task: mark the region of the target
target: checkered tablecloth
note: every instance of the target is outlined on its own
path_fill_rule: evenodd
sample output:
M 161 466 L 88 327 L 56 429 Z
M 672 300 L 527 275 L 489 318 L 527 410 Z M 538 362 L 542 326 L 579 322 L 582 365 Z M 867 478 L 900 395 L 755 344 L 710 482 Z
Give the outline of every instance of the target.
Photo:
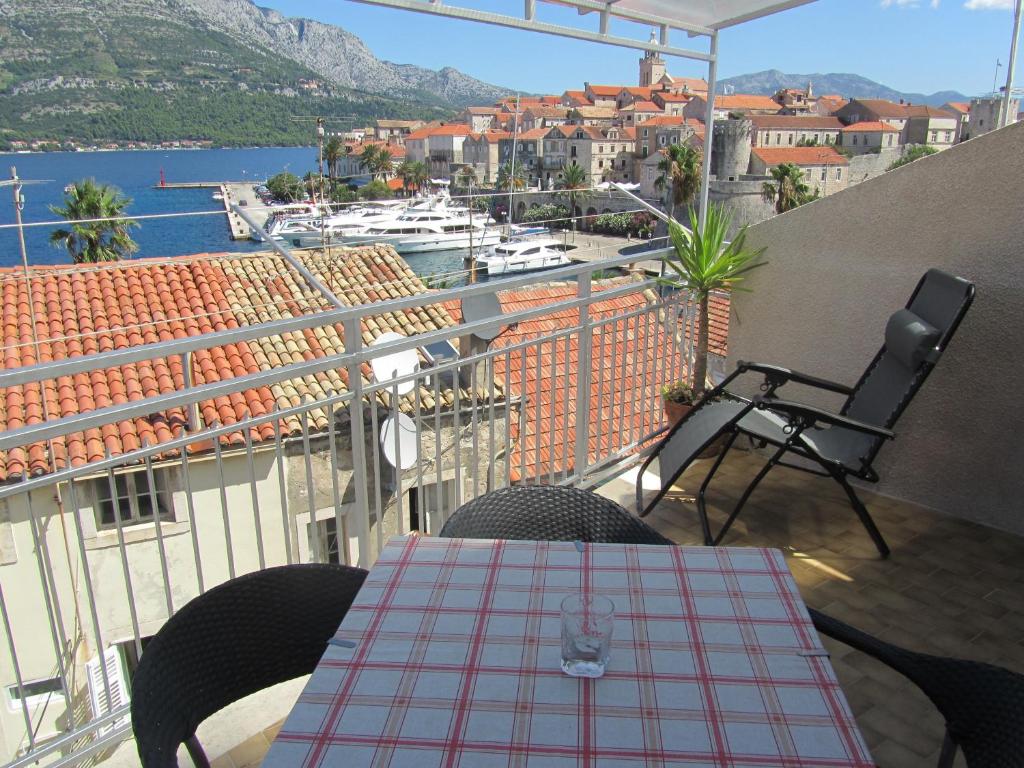
M 559 768 L 582 766 L 869 766 L 873 764 L 780 552 L 768 549 L 683 547 L 398 537 L 389 541 L 335 636 L 353 647 L 330 645 L 268 753 L 264 767 L 445 766 Z M 603 678 L 590 680 L 567 677 L 560 670 L 560 602 L 566 594 L 588 590 L 610 597 L 616 612 L 610 664 Z

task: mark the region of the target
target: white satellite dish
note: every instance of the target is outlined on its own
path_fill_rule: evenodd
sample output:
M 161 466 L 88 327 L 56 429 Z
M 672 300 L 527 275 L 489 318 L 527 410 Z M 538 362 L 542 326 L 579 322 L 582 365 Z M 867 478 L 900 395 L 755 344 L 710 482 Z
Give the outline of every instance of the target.
M 415 424 L 409 416 L 399 413 L 396 417 L 391 417 L 384 421 L 380 430 L 380 443 L 384 456 L 390 464 L 400 470 L 406 470 L 412 468 L 418 462 L 418 446 L 417 433 Z
M 413 374 L 419 370 L 419 360 L 415 349 L 409 349 L 403 351 L 377 356 L 370 360 L 371 367 L 375 381 L 379 383 L 385 383 L 393 379 Z M 406 336 L 393 332 L 385 332 L 368 345 L 372 347 L 387 343 L 404 340 Z M 388 389 L 392 392 L 397 391 L 397 395 L 403 395 L 413 391 L 416 385 L 414 379 L 409 379 L 399 382 L 395 387 Z

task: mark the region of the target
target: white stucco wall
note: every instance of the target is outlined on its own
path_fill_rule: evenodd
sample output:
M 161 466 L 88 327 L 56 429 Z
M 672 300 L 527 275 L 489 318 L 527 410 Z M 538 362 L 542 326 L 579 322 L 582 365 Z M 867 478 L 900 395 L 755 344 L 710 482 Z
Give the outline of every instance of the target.
M 747 244 L 766 247 L 769 265 L 752 273 L 747 285 L 753 292 L 734 295 L 729 340 L 729 369 L 740 359 L 777 363 L 852 384 L 881 345 L 885 323 L 892 312 L 903 306 L 921 275 L 930 267 L 938 267 L 976 282 L 976 301 L 936 369 L 896 426 L 897 440 L 883 448 L 875 465 L 882 476 L 879 491 L 953 515 L 1024 534 L 1024 437 L 1021 394 L 1024 377 L 1024 125 L 1018 124 L 970 141 L 750 228 Z M 793 398 L 805 392 L 787 388 L 785 395 Z

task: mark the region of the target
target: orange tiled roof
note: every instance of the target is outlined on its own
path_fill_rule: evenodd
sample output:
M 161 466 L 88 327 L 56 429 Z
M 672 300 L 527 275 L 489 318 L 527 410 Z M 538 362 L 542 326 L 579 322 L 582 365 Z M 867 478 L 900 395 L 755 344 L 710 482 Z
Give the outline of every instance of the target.
M 36 363 L 32 317 L 39 342 L 39 361 L 60 360 L 320 312 L 331 307 L 276 255 L 262 253 L 248 255 L 206 254 L 157 260 L 134 260 L 98 266 L 31 267 L 32 311 L 22 269 L 0 268 L 0 326 L 3 330 L 3 367 L 9 369 Z M 56 419 L 185 388 L 180 355 L 92 371 L 32 384 L 0 389 L 0 431 Z M 366 344 L 387 330 L 410 335 L 455 324 L 442 306 L 426 302 L 427 290 L 407 265 L 390 247 L 375 246 L 356 249 L 335 248 L 329 257 L 317 251 L 299 253 L 303 264 L 348 304 L 353 306 L 420 294 L 426 296 L 423 306 L 401 312 L 382 311 L 363 321 L 362 334 Z M 86 463 L 183 436 L 188 419 L 183 408 L 174 408 L 55 439 L 52 457 L 42 443 L 0 453 L 0 483 Z M 199 350 L 193 354 L 193 381 L 200 386 L 344 351 L 342 327 L 338 324 Z M 347 390 L 347 371 L 335 369 L 199 403 L 202 424 L 232 425 L 249 415 L 261 417 L 311 398 L 321 399 Z M 274 421 L 269 419 L 252 432 L 253 441 L 274 440 Z M 310 414 L 313 429 L 327 429 L 329 415 L 318 409 Z M 294 416 L 280 422 L 285 436 L 302 429 Z M 240 432 L 223 438 L 226 444 L 238 444 L 244 439 Z M 441 395 L 447 406 L 455 400 L 450 390 Z M 364 364 L 362 377 L 369 383 L 372 370 Z M 411 411 L 412 401 L 403 400 L 402 409 Z M 433 409 L 433 391 L 421 390 L 429 399 Z
M 880 121 L 862 121 L 841 128 L 845 132 L 894 132 L 899 133 L 900 129 L 888 123 Z
M 624 86 L 606 85 L 588 85 L 587 90 L 595 95 L 604 97 L 613 98 L 617 96 L 624 88 Z
M 673 88 L 682 87 L 687 87 L 692 92 L 702 92 L 706 93 L 708 89 L 707 81 L 701 78 L 694 78 L 678 77 L 668 76 Z
M 590 461 L 606 456 L 631 439 L 621 431 L 632 427 L 632 440 L 641 438 L 663 424 L 660 383 L 683 378 L 682 362 L 673 358 L 674 370 L 668 370 L 664 352 L 670 342 L 663 319 L 646 313 L 638 322 L 603 323 L 593 337 L 588 450 Z M 574 464 L 576 419 L 578 412 L 576 397 L 579 366 L 578 335 L 572 335 L 567 353 L 564 339 L 528 346 L 524 378 L 522 353 L 511 353 L 507 369 L 504 355 L 495 358 L 495 379 L 503 381 L 508 374 L 510 393 L 521 396 L 531 417 L 525 420 L 525 433 L 520 435 L 518 421 L 510 425 L 513 450 L 510 463 L 513 482 L 571 471 Z M 495 340 L 493 347 L 504 348 L 573 328 L 579 324 L 578 309 L 556 309 L 538 318 L 521 322 Z M 505 314 L 548 305 L 555 307 L 576 297 L 576 284 L 553 284 L 543 288 L 499 292 L 498 296 Z M 647 291 L 604 300 L 597 298 L 590 308 L 590 319 L 597 321 L 636 311 L 656 300 L 653 292 Z M 710 350 L 724 356 L 728 325 L 728 299 L 711 297 Z M 595 282 L 595 293 L 624 284 L 629 278 Z M 647 388 L 639 374 L 646 367 L 648 374 Z M 458 317 L 458 307 L 445 304 L 454 317 Z M 540 368 L 536 365 L 538 345 L 540 349 Z M 540 404 L 540 421 L 535 417 Z M 563 385 L 568 378 L 568 393 Z
M 566 90 L 561 98 L 572 101 L 577 105 L 586 105 L 591 103 L 585 91 L 571 90 Z
M 663 111 L 661 107 L 651 101 L 637 101 L 631 105 L 634 110 L 638 112 L 655 112 L 659 113 Z
M 721 109 L 732 109 L 739 110 L 748 109 L 769 110 L 777 113 L 782 107 L 770 97 L 756 94 L 731 94 L 729 95 L 716 95 L 714 99 L 715 107 Z
M 475 106 L 466 107 L 466 112 L 472 115 L 495 115 L 501 111 L 498 107 Z
M 845 106 L 849 101 L 840 96 L 826 95 L 817 98 L 817 107 L 819 111 L 824 110 L 833 113 Z
M 965 102 L 947 102 L 944 106 L 962 114 L 969 114 L 970 110 L 970 104 Z
M 924 105 L 906 105 L 906 115 L 911 118 L 933 118 L 954 119 L 959 116 L 947 110 Z
M 908 117 L 906 105 L 897 103 L 883 99 L 854 99 L 857 103 L 870 110 L 876 115 L 881 118 L 890 118 L 903 119 Z
M 588 119 L 611 119 L 615 117 L 616 111 L 613 107 L 609 107 L 585 106 L 574 107 L 573 110 L 579 114 L 581 118 Z
M 461 135 L 464 136 L 471 134 L 471 127 L 465 124 L 459 123 L 446 123 L 442 124 L 432 123 L 420 128 L 406 136 L 406 141 L 423 139 L 432 136 L 440 136 L 444 135 L 457 136 Z
M 774 166 L 784 163 L 789 163 L 800 166 L 835 165 L 849 165 L 847 158 L 837 152 L 833 147 L 826 146 L 812 147 L 755 148 L 751 151 L 768 166 Z
M 652 94 L 652 99 L 659 99 L 664 102 L 683 103 L 690 101 L 693 97 L 693 94 L 681 93 L 676 93 L 664 91 L 659 91 Z
M 626 86 L 621 89 L 620 93 L 624 91 L 635 97 L 639 97 L 650 100 L 654 88 L 650 86 Z
M 519 138 L 523 140 L 534 140 L 544 138 L 549 132 L 551 128 L 545 127 L 540 127 L 519 133 Z M 510 139 L 514 135 L 510 133 L 505 136 Z
M 636 128 L 631 126 L 620 128 L 620 132 L 627 140 L 634 141 L 636 140 Z

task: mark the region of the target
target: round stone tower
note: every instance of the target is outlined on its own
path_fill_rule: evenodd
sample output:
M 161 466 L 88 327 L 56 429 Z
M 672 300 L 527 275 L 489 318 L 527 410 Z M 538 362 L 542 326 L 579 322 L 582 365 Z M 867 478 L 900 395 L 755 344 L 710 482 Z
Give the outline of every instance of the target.
M 746 119 L 715 120 L 714 125 L 712 152 L 712 171 L 720 181 L 738 180 L 743 175 L 748 173 L 752 146 L 752 135 L 753 125 L 751 121 Z

